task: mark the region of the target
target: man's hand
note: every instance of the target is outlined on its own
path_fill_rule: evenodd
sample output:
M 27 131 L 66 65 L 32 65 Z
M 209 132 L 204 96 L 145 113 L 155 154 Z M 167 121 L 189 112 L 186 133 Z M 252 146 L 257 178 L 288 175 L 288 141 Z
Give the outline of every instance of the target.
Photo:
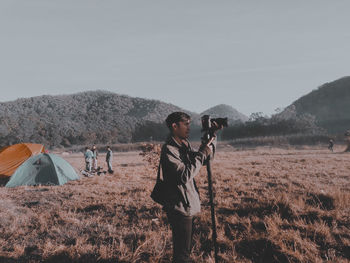
M 212 123 L 212 127 L 216 132 L 216 130 L 220 130 L 224 128 L 225 127 L 221 124 L 220 126 L 217 122 L 213 121 L 212 121 L 211 125 Z
M 216 138 L 217 136 L 214 134 L 210 139 L 206 145 L 208 148 Z
M 216 137 L 215 133 L 209 140 L 208 142 L 204 143 L 202 143 L 199 149 L 199 151 L 203 153 L 207 157 L 212 153 L 213 149 L 213 147 L 211 147 L 211 146 L 213 142 L 216 138 Z

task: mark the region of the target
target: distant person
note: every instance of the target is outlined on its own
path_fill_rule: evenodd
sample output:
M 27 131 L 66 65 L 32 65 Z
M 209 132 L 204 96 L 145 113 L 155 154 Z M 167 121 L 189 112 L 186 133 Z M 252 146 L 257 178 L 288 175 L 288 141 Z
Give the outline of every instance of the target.
M 200 211 L 200 204 L 199 193 L 194 178 L 199 174 L 200 168 L 204 165 L 208 157 L 213 151 L 212 149 L 215 138 L 214 136 L 206 143 L 202 143 L 198 151 L 193 150 L 188 140 L 190 128 L 190 116 L 182 112 L 174 112 L 167 117 L 166 123 L 170 131 L 170 135 L 162 148 L 160 159 L 160 171 L 162 171 L 164 183 L 167 187 L 167 196 L 165 197 L 163 208 L 167 215 L 172 230 L 173 252 L 173 262 L 177 263 L 192 262 L 190 256 L 193 231 L 193 219 Z
M 86 167 L 86 171 L 91 172 L 92 170 L 92 166 L 93 152 L 87 147 L 86 146 L 84 155 L 85 159 Z
M 97 163 L 98 155 L 98 151 L 95 144 L 94 146 L 93 144 L 92 149 L 93 156 L 92 161 L 93 170 L 96 171 L 97 171 L 98 168 Z
M 350 152 L 350 130 L 347 130 L 344 135 L 346 136 L 347 148 L 346 146 L 345 152 Z
M 111 146 L 107 146 L 106 162 L 107 162 L 108 171 L 111 175 L 114 172 L 112 168 L 113 153 L 110 147 Z
M 331 138 L 329 141 L 328 149 L 333 152 L 334 142 Z

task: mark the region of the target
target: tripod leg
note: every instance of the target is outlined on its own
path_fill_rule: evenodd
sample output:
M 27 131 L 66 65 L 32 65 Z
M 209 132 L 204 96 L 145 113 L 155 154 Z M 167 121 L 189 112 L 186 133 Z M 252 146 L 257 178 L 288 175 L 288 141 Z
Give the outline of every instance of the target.
M 211 165 L 210 160 L 209 158 L 207 164 L 208 182 L 209 196 L 209 200 L 211 208 L 211 209 L 212 229 L 213 233 L 212 237 L 214 245 L 215 261 L 215 263 L 218 263 L 218 253 L 217 234 L 216 228 L 215 213 L 214 204 L 213 191 L 212 180 Z

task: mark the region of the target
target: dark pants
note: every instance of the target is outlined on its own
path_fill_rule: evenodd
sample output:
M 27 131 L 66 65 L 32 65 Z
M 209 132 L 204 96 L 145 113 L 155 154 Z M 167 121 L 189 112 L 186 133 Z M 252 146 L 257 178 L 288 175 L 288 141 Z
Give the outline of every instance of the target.
M 111 160 L 106 160 L 108 168 L 108 172 L 112 172 L 113 171 L 112 166 Z
M 191 262 L 190 256 L 193 231 L 193 216 L 185 216 L 177 212 L 172 211 L 167 213 L 168 220 L 172 229 L 173 249 L 173 263 L 184 263 Z

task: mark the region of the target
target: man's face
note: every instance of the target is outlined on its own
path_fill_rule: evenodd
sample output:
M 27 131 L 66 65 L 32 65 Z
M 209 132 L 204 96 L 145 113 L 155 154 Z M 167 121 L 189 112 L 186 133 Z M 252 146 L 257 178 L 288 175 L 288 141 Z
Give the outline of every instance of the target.
M 189 137 L 190 127 L 190 120 L 184 120 L 177 123 L 174 123 L 172 127 L 173 127 L 173 131 L 174 135 L 180 138 L 181 139 L 187 139 Z

